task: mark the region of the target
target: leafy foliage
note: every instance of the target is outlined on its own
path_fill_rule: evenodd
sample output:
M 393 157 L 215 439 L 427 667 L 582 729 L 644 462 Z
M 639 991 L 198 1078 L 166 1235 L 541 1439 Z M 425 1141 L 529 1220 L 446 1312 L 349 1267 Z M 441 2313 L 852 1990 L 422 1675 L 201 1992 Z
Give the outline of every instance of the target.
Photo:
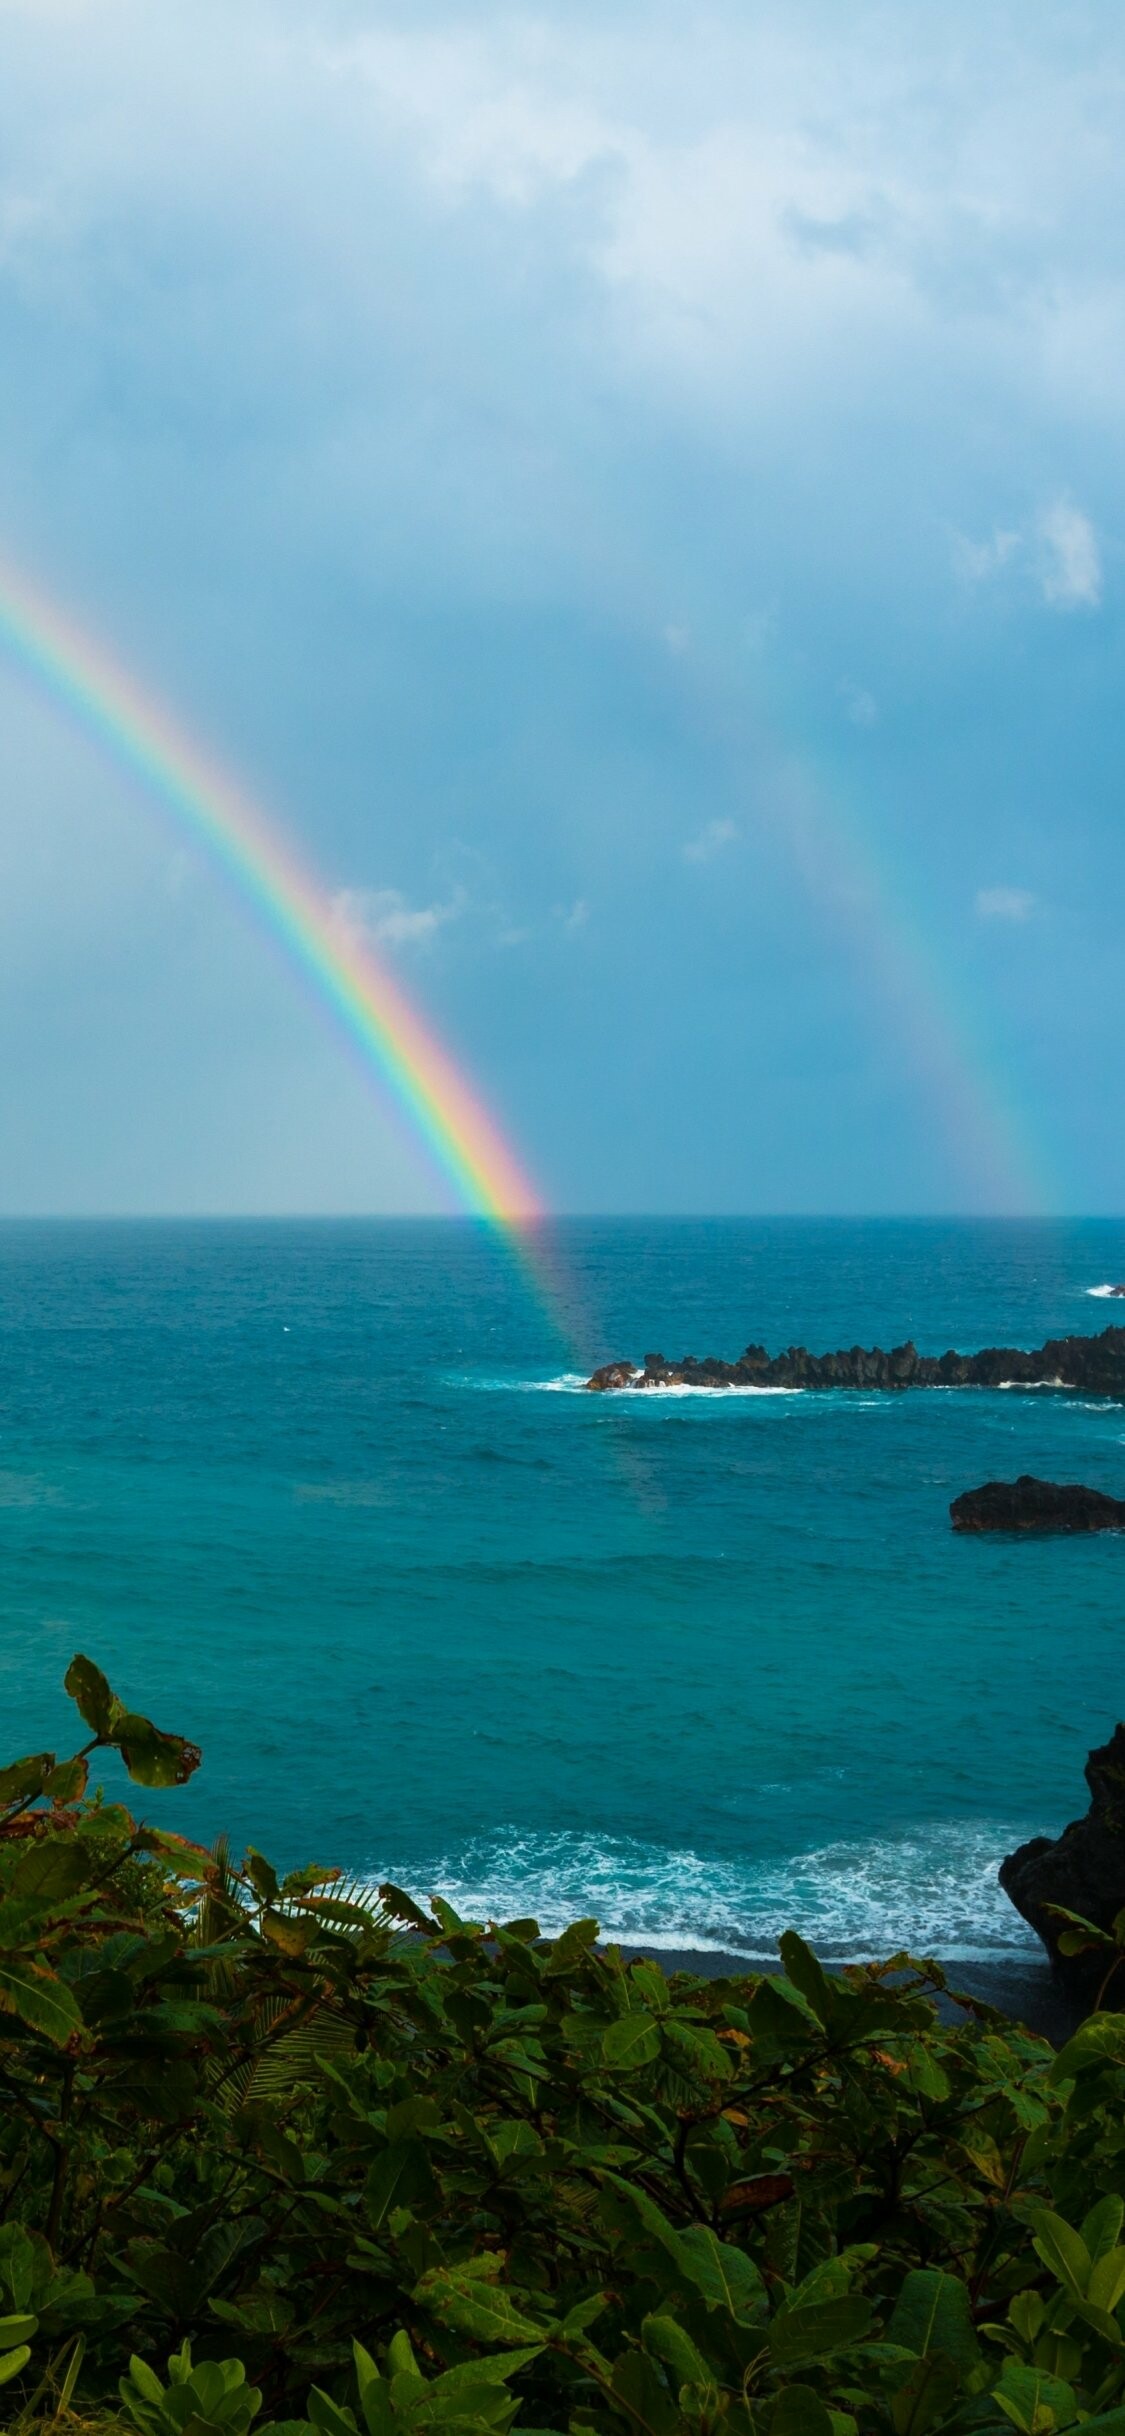
M 481 1927 L 387 1887 L 377 1896 L 324 1868 L 279 1875 L 255 1850 L 238 1866 L 87 1795 L 89 1753 L 111 1745 L 139 1785 L 180 1783 L 199 1761 L 194 1746 L 127 1710 L 89 1660 L 75 1659 L 66 1681 L 91 1737 L 70 1760 L 39 1752 L 0 1773 L 0 2368 L 16 2424 L 63 2423 L 76 2396 L 141 2436 L 392 2436 L 400 2429 L 712 2436 L 942 2436 L 942 2431 L 1125 2436 L 1125 2016 L 1094 2014 L 1059 2053 L 967 1998 L 939 2021 L 940 1969 L 903 1956 L 830 1979 L 797 1936 L 782 1939 L 779 1975 L 705 1983 L 598 1949 L 592 1920 L 545 1944 L 532 1919 Z

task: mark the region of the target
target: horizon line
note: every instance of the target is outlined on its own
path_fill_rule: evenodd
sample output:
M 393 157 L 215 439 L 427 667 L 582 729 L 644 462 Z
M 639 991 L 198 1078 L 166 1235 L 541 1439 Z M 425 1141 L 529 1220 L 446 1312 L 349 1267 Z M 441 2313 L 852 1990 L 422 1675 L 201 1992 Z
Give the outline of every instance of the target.
M 1101 1211 L 1007 1212 L 948 1209 L 909 1210 L 787 1209 L 783 1208 L 715 1210 L 606 1209 L 593 1207 L 545 1211 L 519 1221 L 522 1233 L 573 1223 L 755 1224 L 945 1224 L 1039 1228 L 1062 1225 L 1125 1224 L 1125 1209 Z M 134 1225 L 421 1224 L 495 1232 L 495 1223 L 482 1211 L 354 1210 L 152 1210 L 124 1208 L 101 1210 L 0 1210 L 0 1225 Z

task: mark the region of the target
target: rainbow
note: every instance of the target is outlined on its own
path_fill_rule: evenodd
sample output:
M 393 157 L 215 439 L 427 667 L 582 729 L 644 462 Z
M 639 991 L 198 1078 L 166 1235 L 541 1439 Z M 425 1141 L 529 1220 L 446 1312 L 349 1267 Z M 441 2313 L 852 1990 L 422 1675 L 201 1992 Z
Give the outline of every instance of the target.
M 537 1194 L 472 1085 L 418 1014 L 386 967 L 345 922 L 273 822 L 106 650 L 8 563 L 0 559 L 0 638 L 20 664 L 102 744 L 167 805 L 184 828 L 199 840 L 299 968 L 358 1051 L 367 1070 L 388 1086 L 453 1187 L 460 1206 L 513 1234 L 545 1215 Z
M 872 806 L 838 753 L 834 760 L 804 741 L 814 722 L 808 707 L 764 662 L 733 664 L 716 651 L 706 659 L 685 652 L 675 663 L 682 697 L 707 735 L 739 736 L 751 778 L 758 835 L 775 836 L 828 940 L 844 949 L 854 971 L 856 1000 L 871 1022 L 897 1043 L 904 1080 L 911 1078 L 927 1133 L 944 1140 L 950 1175 L 960 1175 L 970 1210 L 979 1215 L 1048 1217 L 1071 1201 L 1028 1113 L 1027 1094 L 991 1030 L 986 1009 L 976 1002 L 950 959 L 938 953 L 936 925 L 917 909 L 923 893 L 907 866 L 903 848 L 877 827 Z

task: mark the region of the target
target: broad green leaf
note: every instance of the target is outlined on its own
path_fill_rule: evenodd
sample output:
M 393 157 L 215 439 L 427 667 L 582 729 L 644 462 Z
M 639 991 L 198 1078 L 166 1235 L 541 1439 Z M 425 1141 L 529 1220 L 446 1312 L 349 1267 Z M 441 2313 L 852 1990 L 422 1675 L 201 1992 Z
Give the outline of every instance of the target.
M 133 2385 L 144 2400 L 156 2404 L 162 2401 L 164 2389 L 159 2378 L 150 2366 L 135 2353 L 129 2362 L 129 2375 Z M 122 2380 L 122 2392 L 125 2393 L 125 2384 Z
M 315 2385 L 309 2391 L 308 2406 L 309 2420 L 319 2436 L 356 2436 L 357 2422 L 350 2409 L 342 2409 Z
M 946 2354 L 960 2370 L 973 2367 L 979 2355 L 967 2289 L 959 2279 L 939 2269 L 917 2269 L 907 2272 L 887 2328 L 887 2340 L 923 2357 L 938 2352 Z
M 444 1936 L 466 1936 L 475 1937 L 478 1933 L 472 1924 L 463 1922 L 450 1904 L 444 1898 L 433 1894 L 430 1899 L 432 1912 Z
M 769 2436 L 832 2436 L 832 2419 L 824 2403 L 811 2387 L 793 2382 L 777 2395 L 769 2420 Z
M 544 1976 L 548 1978 L 560 1977 L 571 1971 L 589 1952 L 596 1943 L 598 1935 L 598 1922 L 593 1919 L 583 1919 L 573 1923 L 552 1943 L 544 1964 Z
M 847 2296 L 802 2308 L 781 2310 L 771 2323 L 768 2337 L 771 2360 L 776 2369 L 785 2370 L 823 2360 L 862 2341 L 870 2328 L 872 2312 L 869 2304 L 858 2296 Z
M 541 2355 L 542 2345 L 537 2343 L 494 2354 L 471 2359 L 448 2370 L 426 2386 L 428 2395 L 461 2393 L 466 2386 L 486 2387 L 501 2386 Z M 422 2383 L 421 2372 L 415 2367 L 412 2373 L 418 2383 Z
M 1095 2309 L 1112 2316 L 1125 2293 L 1125 2248 L 1120 2246 L 1103 2254 L 1092 2266 L 1086 2293 L 1087 2300 Z
M 12 1953 L 30 1950 L 37 1953 L 41 1949 L 50 1919 L 57 1918 L 60 1909 L 65 1913 L 66 1905 L 53 1908 L 38 1898 L 0 1900 L 0 1951 Z
M 554 2325 L 542 2326 L 518 2307 L 506 2289 L 485 2282 L 461 2269 L 437 2268 L 424 2275 L 416 2288 L 415 2298 L 445 2324 L 476 2340 L 517 2346 L 529 2344 L 539 2348 L 556 2329 Z
M 12 1897 L 45 1899 L 70 1896 L 88 1882 L 91 1875 L 91 1860 L 81 1841 L 71 1833 L 52 1830 L 50 1822 L 45 1821 L 48 1831 L 24 1849 L 9 1882 L 8 1891 Z
M 1007 2360 L 994 2390 L 994 2399 L 1022 2436 L 1047 2436 L 1055 2427 L 1068 2427 L 1078 2414 L 1076 2398 L 1070 2385 L 1022 2362 Z
M 434 1922 L 411 1897 L 392 1882 L 383 1882 L 378 1889 L 380 1897 L 390 1916 L 424 1934 L 433 1935 Z
M 648 2011 L 655 2016 L 671 2017 L 672 2007 L 667 1980 L 663 1971 L 652 1961 L 644 1960 L 629 1965 L 627 1978 Z
M 0 2014 L 13 2015 L 30 2028 L 60 2047 L 66 2045 L 75 2032 L 82 2029 L 82 2016 L 71 1992 L 53 1971 L 29 1960 L 24 1962 L 0 1961 Z
M 1084 2022 L 1058 2053 L 1050 2070 L 1049 2081 L 1056 2086 L 1102 2064 L 1125 2062 L 1125 2015 L 1114 2013 L 1097 2013 Z
M 114 1739 L 118 1722 L 125 1714 L 123 1705 L 113 1693 L 106 1677 L 94 1663 L 83 1655 L 76 1655 L 71 1662 L 64 1679 L 64 1688 L 75 1702 L 84 1721 L 99 1738 L 106 1741 Z
M 0 2351 L 6 2351 L 14 2346 L 27 2343 L 38 2330 L 38 2317 L 32 2314 L 21 2313 L 0 2318 Z
M 1046 2303 L 1041 2293 L 1034 2291 L 1025 2291 L 1016 2295 L 1011 2302 L 1008 2314 L 1010 2322 L 1026 2347 L 1033 2345 L 1040 2333 L 1046 2313 Z
M 55 1805 L 72 1805 L 80 1800 L 87 1790 L 89 1771 L 88 1761 L 80 1755 L 51 1768 L 43 1788 L 45 1794 Z
M 28 1756 L 0 1770 L 0 1808 L 43 1792 L 55 1766 L 55 1759 L 52 1753 L 45 1752 Z
M 1074 2300 L 1083 2300 L 1091 2274 L 1091 2259 L 1084 2240 L 1058 2214 L 1046 2209 L 1036 2210 L 1032 2220 L 1034 2247 L 1038 2255 L 1051 2270 Z
M 559 2340 L 567 2345 L 579 2342 L 589 2328 L 606 2310 L 609 2296 L 604 2292 L 599 2292 L 588 2297 L 568 2312 L 559 2329 Z
M 725 2080 L 730 2077 L 731 2066 L 728 2058 L 714 2033 L 702 2026 L 682 2023 L 668 2016 L 662 2023 L 665 2055 L 691 2074 L 697 2074 L 704 2080 Z
M 947 2074 L 936 2058 L 930 2053 L 923 2039 L 912 2040 L 907 2051 L 907 2084 L 920 2096 L 940 2104 L 950 2097 L 950 2082 Z
M 268 1909 L 261 1914 L 261 1925 L 264 1936 L 283 1953 L 292 1957 L 298 1957 L 306 1951 L 315 1934 L 314 1924 L 306 1917 Z
M 602 2050 L 605 2063 L 613 2069 L 636 2069 L 655 2060 L 660 2051 L 660 2032 L 647 2012 L 639 2011 L 619 2017 L 610 2023 L 603 2034 Z
M 30 2347 L 26 2344 L 0 2356 L 0 2387 L 20 2374 L 31 2358 Z
M 1125 2217 L 1125 2201 L 1117 2193 L 1110 2193 L 1101 2199 L 1090 2211 L 1082 2223 L 1081 2231 L 1092 2261 L 1096 2263 L 1102 2256 L 1117 2245 Z
M 137 1849 L 160 1858 L 171 1875 L 198 1882 L 214 1876 L 214 1857 L 208 1849 L 180 1836 L 149 1826 L 137 1829 L 133 1840 Z
M 847 2262 L 839 2256 L 831 2256 L 818 2262 L 787 2297 L 786 2306 L 793 2310 L 801 2309 L 812 2304 L 840 2297 L 851 2289 L 851 2271 Z
M 722 2308 L 743 2319 L 758 2315 L 763 2304 L 763 2283 L 754 2262 L 734 2245 L 721 2242 L 709 2227 L 695 2226 L 679 2232 L 645 2191 L 610 2173 L 606 2178 L 607 2185 L 624 2199 L 626 2216 L 635 2218 L 663 2249 L 683 2277 L 699 2291 L 709 2307 Z
M 960 2382 L 957 2369 L 944 2352 L 915 2359 L 891 2398 L 891 2416 L 896 2436 L 924 2436 L 940 2420 L 944 2419 Z
M 640 2436 L 683 2436 L 683 2423 L 678 2406 L 654 2362 L 641 2351 L 623 2351 L 616 2360 L 612 2372 L 613 2393 Z
M 765 2304 L 765 2292 L 761 2276 L 752 2258 L 732 2244 L 722 2242 L 709 2227 L 695 2226 L 675 2235 L 671 2255 L 702 2296 L 708 2308 L 723 2309 L 743 2322 L 760 2316 Z
M 779 1940 L 779 1950 L 787 1978 L 800 1994 L 821 2023 L 827 2026 L 837 2012 L 837 1997 L 827 1976 L 812 1950 L 794 1931 L 788 1931 Z
M 278 1901 L 280 1890 L 276 1872 L 271 1864 L 253 1846 L 247 1846 L 245 1858 L 245 1871 L 260 1902 L 274 1904 Z
M 373 2229 L 380 2228 L 395 2207 L 413 2204 L 428 2194 L 432 2186 L 431 2170 L 424 2146 L 417 2139 L 398 2142 L 387 2148 L 377 2160 L 367 2176 L 365 2187 L 365 2202 L 368 2219 Z
M 690 2336 L 671 2316 L 664 2314 L 651 2314 L 644 2319 L 641 2331 L 644 2348 L 671 2371 L 674 2385 L 716 2383 L 716 2375 Z
M 197 1746 L 177 1735 L 162 1732 L 148 1719 L 135 1714 L 122 1712 L 115 1723 L 114 1738 L 130 1777 L 148 1788 L 167 1788 L 182 1785 L 201 1764 L 202 1754 Z

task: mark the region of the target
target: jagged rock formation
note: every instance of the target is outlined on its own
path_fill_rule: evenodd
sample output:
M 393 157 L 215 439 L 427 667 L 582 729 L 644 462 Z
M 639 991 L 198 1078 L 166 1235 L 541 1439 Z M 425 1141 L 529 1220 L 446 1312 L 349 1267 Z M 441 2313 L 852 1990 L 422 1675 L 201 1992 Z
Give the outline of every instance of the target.
M 1125 1530 L 1125 1502 L 1080 1484 L 1059 1484 L 1023 1474 L 1014 1482 L 991 1481 L 956 1498 L 949 1508 L 953 1530 L 964 1533 L 1003 1532 L 1034 1532 L 1079 1533 Z
M 1041 1938 L 1061 1979 L 1084 2002 L 1093 2002 L 1113 1957 L 1104 1947 L 1079 1955 L 1061 1954 L 1058 1941 L 1068 1924 L 1051 1913 L 1056 1904 L 1109 1932 L 1125 1904 L 1125 1725 L 1118 1723 L 1107 1745 L 1090 1752 L 1085 1771 L 1091 1798 L 1087 1816 L 1068 1825 L 1057 1839 L 1034 1837 L 1001 1863 L 999 1880 L 1014 1906 Z M 1109 1986 L 1107 2001 L 1125 2006 L 1125 1967 Z
M 585 1384 L 593 1392 L 633 1392 L 670 1386 L 904 1390 L 912 1387 L 967 1386 L 1051 1386 L 1125 1398 L 1125 1327 L 1109 1327 L 1096 1336 L 1073 1336 L 1052 1340 L 1036 1350 L 993 1346 L 968 1355 L 951 1350 L 939 1356 L 921 1355 L 911 1341 L 890 1350 L 854 1348 L 817 1356 L 798 1345 L 771 1357 L 761 1344 L 750 1344 L 735 1362 L 689 1356 L 670 1363 L 662 1353 L 646 1353 L 641 1369 L 626 1359 L 613 1361 L 596 1370 Z

